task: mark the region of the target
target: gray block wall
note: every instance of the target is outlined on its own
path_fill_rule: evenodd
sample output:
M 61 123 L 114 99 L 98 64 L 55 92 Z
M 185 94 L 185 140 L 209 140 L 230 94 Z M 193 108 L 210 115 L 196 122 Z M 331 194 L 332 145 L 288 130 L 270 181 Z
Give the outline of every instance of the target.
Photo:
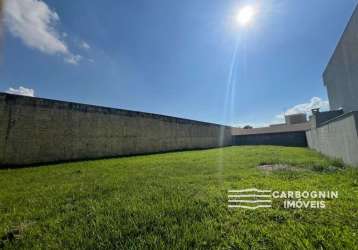
M 67 102 L 5 94 L 0 92 L 0 165 L 22 165 L 63 161 L 100 158 L 106 157 L 141 154 L 192 149 L 203 149 L 231 145 L 231 134 L 230 127 L 184 119 L 147 113 L 131 111 Z
M 358 6 L 354 11 L 354 12 L 332 56 L 323 74 L 324 82 L 327 88 L 330 106 L 330 110 L 335 110 L 343 107 L 344 112 L 357 111 L 358 109 Z
M 318 151 L 324 154 L 333 158 L 337 158 L 341 159 L 346 163 L 354 166 L 358 166 L 358 112 L 350 112 L 335 118 L 326 122 L 322 124 L 318 127 L 310 130 L 306 132 L 307 141 L 309 147 Z
M 318 111 L 314 111 L 312 116 L 310 117 L 310 121 L 311 127 L 313 127 L 315 128 L 328 121 L 344 114 L 343 110 L 333 110 L 329 111 L 326 111 L 322 112 Z
M 239 135 L 233 136 L 233 145 L 269 145 L 286 146 L 305 147 L 307 146 L 306 135 L 304 131 L 296 131 L 294 132 L 272 133 L 259 134 Z

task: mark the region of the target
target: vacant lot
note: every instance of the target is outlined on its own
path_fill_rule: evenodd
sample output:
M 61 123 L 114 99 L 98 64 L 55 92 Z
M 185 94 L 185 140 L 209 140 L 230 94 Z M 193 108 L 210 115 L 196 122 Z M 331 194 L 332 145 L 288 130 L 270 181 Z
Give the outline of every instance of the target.
M 296 249 L 310 248 L 349 249 L 358 249 L 358 171 L 327 159 L 307 149 L 263 146 L 254 147 L 233 147 L 200 151 L 194 151 L 71 163 L 22 169 L 0 170 L 0 248 L 9 248 L 76 249 L 80 248 L 95 249 L 118 248 L 127 249 L 150 248 L 154 249 L 213 248 L 217 249 L 244 248 L 262 249 L 267 248 Z M 274 201 L 273 208 L 262 208 L 255 210 L 229 209 L 227 201 L 228 189 L 242 189 L 251 187 L 276 190 L 339 190 L 339 199 L 325 199 L 327 208 L 323 209 L 283 209 L 279 200 Z M 257 165 L 274 164 L 291 167 L 258 168 Z

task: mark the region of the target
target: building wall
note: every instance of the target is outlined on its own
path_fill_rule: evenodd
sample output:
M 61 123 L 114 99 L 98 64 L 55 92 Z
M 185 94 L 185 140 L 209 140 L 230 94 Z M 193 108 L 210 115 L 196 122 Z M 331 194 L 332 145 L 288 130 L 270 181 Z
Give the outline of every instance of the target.
M 171 151 L 175 150 L 200 149 L 231 145 L 231 128 L 213 124 L 153 114 L 101 107 L 90 105 L 11 95 L 0 93 L 0 165 L 19 165 L 73 160 L 88 159 L 117 156 Z
M 318 151 L 324 154 L 333 158 L 337 158 L 341 159 L 346 163 L 351 165 L 358 166 L 358 112 L 350 112 L 338 117 L 328 121 L 326 123 L 320 124 L 320 126 L 312 129 L 306 132 L 307 139 L 309 147 Z
M 296 131 L 294 132 L 272 133 L 260 134 L 238 135 L 233 136 L 233 141 L 234 145 L 271 145 L 286 146 L 305 147 L 307 146 L 306 135 L 304 131 Z
M 323 75 L 324 82 L 327 88 L 331 111 L 332 110 L 343 108 L 344 112 L 348 112 L 358 110 L 358 9 L 356 8 L 339 42 L 327 66 Z
M 313 113 L 311 117 L 310 116 L 310 121 L 311 127 L 315 128 L 328 121 L 344 114 L 343 110 L 334 110 L 330 111 L 326 111 L 322 112 L 318 111 L 313 111 Z
M 286 124 L 290 125 L 294 124 L 298 124 L 307 122 L 306 114 L 294 114 L 292 115 L 285 115 L 285 120 Z

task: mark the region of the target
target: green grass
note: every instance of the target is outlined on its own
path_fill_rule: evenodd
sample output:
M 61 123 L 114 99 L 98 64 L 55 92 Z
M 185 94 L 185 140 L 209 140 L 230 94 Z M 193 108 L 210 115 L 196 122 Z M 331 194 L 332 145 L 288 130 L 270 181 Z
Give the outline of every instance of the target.
M 340 162 L 331 161 L 308 149 L 264 146 L 247 146 L 197 151 L 193 151 L 70 163 L 30 168 L 7 170 L 0 170 L 0 248 L 11 249 L 15 248 L 26 249 L 104 249 L 108 248 L 129 249 L 186 249 L 191 248 L 212 249 L 265 249 L 269 248 L 282 249 L 358 249 L 358 169 L 343 167 Z M 278 200 L 274 201 L 273 208 L 263 208 L 255 210 L 231 209 L 227 208 L 227 189 L 242 189 L 251 187 L 276 190 L 339 190 L 339 199 L 326 199 L 327 209 L 283 209 Z M 257 165 L 265 163 L 287 163 L 304 171 L 281 170 L 269 172 L 258 169 Z

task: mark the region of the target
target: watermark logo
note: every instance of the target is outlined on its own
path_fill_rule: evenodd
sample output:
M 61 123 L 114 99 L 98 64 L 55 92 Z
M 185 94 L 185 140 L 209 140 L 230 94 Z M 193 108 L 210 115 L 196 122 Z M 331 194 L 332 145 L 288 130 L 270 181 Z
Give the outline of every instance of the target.
M 228 190 L 228 207 L 231 208 L 239 208 L 250 209 L 254 210 L 260 208 L 271 208 L 272 206 L 271 194 L 271 190 L 262 190 L 254 188 L 249 188 L 251 189 L 233 190 Z
M 255 188 L 248 188 L 250 189 L 232 190 L 228 190 L 228 208 L 237 208 L 250 209 L 254 210 L 260 208 L 272 208 L 272 204 L 275 199 L 279 200 L 279 204 L 285 209 L 323 209 L 327 207 L 326 200 L 328 199 L 332 200 L 338 198 L 338 191 L 298 191 L 300 190 L 292 191 L 281 191 L 263 190 Z

